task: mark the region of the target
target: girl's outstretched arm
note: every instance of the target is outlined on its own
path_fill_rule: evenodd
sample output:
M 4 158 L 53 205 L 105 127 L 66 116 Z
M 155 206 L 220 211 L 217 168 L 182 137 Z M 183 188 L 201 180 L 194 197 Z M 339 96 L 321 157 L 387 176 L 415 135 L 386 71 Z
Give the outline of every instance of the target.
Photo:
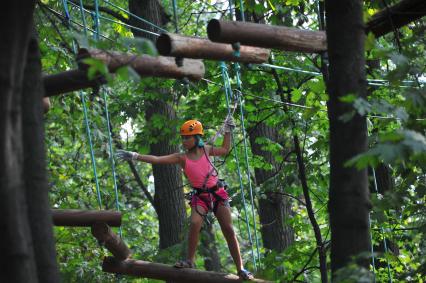
M 155 164 L 182 164 L 182 160 L 183 160 L 182 154 L 178 153 L 176 153 L 168 155 L 161 156 L 149 155 L 142 155 L 136 152 L 127 151 L 123 150 L 117 150 L 116 156 L 120 159 L 129 161 L 130 160 L 136 160 L 148 163 Z

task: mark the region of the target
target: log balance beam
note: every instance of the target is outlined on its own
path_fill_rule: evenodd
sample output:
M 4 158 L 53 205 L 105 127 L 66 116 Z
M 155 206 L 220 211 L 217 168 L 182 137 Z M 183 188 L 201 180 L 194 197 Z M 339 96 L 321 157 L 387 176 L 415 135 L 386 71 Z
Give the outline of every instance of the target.
M 110 227 L 105 223 L 98 222 L 92 225 L 91 231 L 93 236 L 97 239 L 100 244 L 105 246 L 112 254 L 116 259 L 121 260 L 125 260 L 131 256 L 131 252 L 122 239 L 112 231 Z
M 138 260 L 129 259 L 122 261 L 120 261 L 112 257 L 105 257 L 102 266 L 103 271 L 111 273 L 135 276 L 139 277 L 156 279 L 168 281 L 190 283 L 194 282 L 213 283 L 227 283 L 244 282 L 237 275 L 222 273 L 192 269 L 185 268 L 181 269 L 173 267 L 172 266 L 158 263 L 154 263 Z M 254 279 L 249 282 L 257 282 L 261 283 L 268 282 L 260 279 Z
M 102 222 L 107 224 L 113 227 L 117 227 L 121 226 L 121 213 L 117 211 L 107 210 L 83 210 L 69 209 L 65 210 L 57 209 L 53 209 L 52 212 L 53 224 L 56 226 L 84 227 L 89 227 L 93 226 L 96 222 Z
M 190 80 L 195 81 L 201 80 L 204 76 L 205 70 L 203 62 L 199 60 L 190 59 L 184 60 L 182 68 L 177 66 L 174 58 L 161 56 L 155 57 L 147 55 L 138 55 L 93 49 L 87 49 L 83 48 L 78 51 L 77 60 L 80 61 L 85 58 L 94 58 L 102 61 L 107 65 L 110 72 L 114 72 L 121 67 L 126 66 L 132 67 L 141 77 L 156 77 L 180 79 L 187 78 Z
M 257 64 L 264 63 L 268 60 L 270 54 L 270 50 L 251 46 L 240 46 L 239 51 L 239 56 L 236 56 L 234 50 L 229 44 L 217 43 L 211 41 L 206 38 L 184 36 L 171 33 L 163 33 L 158 38 L 156 42 L 156 46 L 159 53 L 164 56 L 171 56 L 181 58 L 206 59 L 209 60 L 226 61 L 246 63 L 253 63 Z
M 71 70 L 55 74 L 43 76 L 43 82 L 45 89 L 45 97 L 49 97 L 54 96 L 61 94 L 83 89 L 88 88 L 93 88 L 105 83 L 106 83 L 104 78 L 100 77 L 90 80 L 87 75 L 87 71 L 78 69 L 76 70 Z
M 421 18 L 426 15 L 426 0 L 403 0 L 398 3 L 380 11 L 373 15 L 371 19 L 367 22 L 366 27 L 367 32 L 371 32 L 377 37 L 382 36 L 392 31 L 410 23 Z
M 326 35 L 324 31 L 315 31 L 303 30 L 281 26 L 276 26 L 246 22 L 230 21 L 225 21 L 214 19 L 209 21 L 207 28 L 208 37 L 212 42 L 227 43 L 239 43 L 244 45 L 298 52 L 317 53 L 325 51 L 327 48 Z

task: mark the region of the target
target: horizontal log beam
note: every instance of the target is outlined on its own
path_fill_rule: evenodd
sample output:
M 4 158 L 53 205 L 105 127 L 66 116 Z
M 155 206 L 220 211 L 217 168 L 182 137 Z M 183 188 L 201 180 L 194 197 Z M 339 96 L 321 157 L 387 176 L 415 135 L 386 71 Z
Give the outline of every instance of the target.
M 213 19 L 208 24 L 207 30 L 209 39 L 214 42 L 227 43 L 234 43 L 238 42 L 243 45 L 277 49 L 287 51 L 305 52 L 316 53 L 326 51 L 327 47 L 326 39 L 326 35 L 324 31 L 315 31 L 303 30 L 281 26 L 274 26 L 270 25 L 245 22 L 229 21 L 224 21 Z
M 53 209 L 52 212 L 53 222 L 55 226 L 90 227 L 94 225 L 95 223 L 100 222 L 106 223 L 110 226 L 117 227 L 121 226 L 121 213 L 117 211 L 107 210 L 86 210 L 68 209 L 64 210 L 60 209 Z
M 237 275 L 222 273 L 192 269 L 187 268 L 183 269 L 176 268 L 168 265 L 137 260 L 128 259 L 124 261 L 119 261 L 111 257 L 105 257 L 103 263 L 102 268 L 104 272 L 128 275 L 146 278 L 149 278 L 168 281 L 189 283 L 193 282 L 214 283 L 222 283 L 243 282 Z M 260 279 L 255 279 L 249 282 L 268 282 Z
M 167 57 L 161 56 L 155 57 L 147 55 L 138 55 L 94 49 L 87 49 L 83 48 L 78 51 L 77 60 L 80 61 L 85 58 L 89 57 L 101 60 L 107 65 L 110 72 L 114 72 L 119 68 L 125 66 L 130 66 L 142 77 L 156 77 L 180 79 L 187 78 L 193 81 L 197 81 L 204 77 L 205 70 L 203 62 L 200 60 L 189 59 L 183 60 L 183 66 L 179 67 L 176 64 L 175 57 Z
M 92 88 L 104 83 L 105 83 L 105 80 L 100 78 L 89 80 L 87 75 L 87 71 L 83 70 L 71 70 L 55 74 L 43 76 L 43 81 L 45 89 L 45 97 L 49 97 L 87 88 Z
M 99 243 L 105 246 L 113 255 L 116 259 L 120 260 L 124 260 L 130 257 L 131 253 L 130 249 L 126 245 L 122 239 L 112 231 L 108 225 L 104 223 L 99 222 L 92 225 L 91 231 L 93 236 L 97 239 Z
M 382 36 L 392 31 L 410 23 L 421 18 L 426 15 L 426 0 L 403 0 L 398 3 L 386 9 L 380 11 L 373 15 L 371 19 L 367 22 L 366 27 L 366 32 L 371 32 L 377 37 Z
M 251 46 L 240 46 L 239 52 L 239 56 L 236 56 L 234 51 L 230 44 L 216 43 L 211 41 L 206 38 L 184 36 L 170 33 L 162 33 L 156 42 L 156 46 L 159 53 L 164 56 L 169 56 L 187 58 L 213 60 L 260 64 L 266 62 L 268 59 L 270 54 L 270 50 Z

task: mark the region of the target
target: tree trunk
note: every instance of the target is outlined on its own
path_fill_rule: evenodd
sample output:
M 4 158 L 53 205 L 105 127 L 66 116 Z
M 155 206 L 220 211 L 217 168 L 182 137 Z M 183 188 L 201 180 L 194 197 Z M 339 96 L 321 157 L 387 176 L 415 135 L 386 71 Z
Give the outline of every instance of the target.
M 153 171 L 155 187 L 155 191 L 154 202 L 159 221 L 160 250 L 182 242 L 186 215 L 182 185 L 182 177 L 180 168 L 176 165 L 153 165 Z M 131 12 L 159 26 L 162 26 L 166 17 L 160 3 L 156 0 L 140 1 L 131 0 L 129 3 L 129 8 Z M 159 114 L 164 116 L 168 120 L 173 121 L 177 119 L 175 111 L 172 106 L 161 100 L 152 100 L 147 102 L 146 114 L 145 117 L 148 124 L 154 114 Z M 164 137 L 157 128 L 158 133 L 151 133 L 159 138 L 158 142 L 150 145 L 150 153 L 156 155 L 167 155 L 178 151 L 178 147 L 169 143 L 170 138 L 160 138 Z M 153 31 L 157 33 L 160 32 L 151 26 L 134 19 L 131 16 L 131 24 L 140 28 Z M 132 31 L 134 35 L 146 38 L 155 41 L 156 37 L 152 35 L 135 30 Z M 158 89 L 159 94 L 162 91 Z
M 366 169 L 358 170 L 353 167 L 346 167 L 345 162 L 357 155 L 366 151 L 367 147 L 367 138 L 366 117 L 356 114 L 346 122 L 342 121 L 341 116 L 355 110 L 351 104 L 340 101 L 341 96 L 352 94 L 362 98 L 366 98 L 366 84 L 364 50 L 364 29 L 362 15 L 362 0 L 325 0 L 326 19 L 329 59 L 330 63 L 329 72 L 329 80 L 327 86 L 329 95 L 328 108 L 328 114 L 330 121 L 330 173 L 329 212 L 331 231 L 331 268 L 333 273 L 348 264 L 353 257 L 370 250 L 370 240 L 368 216 L 371 205 L 369 199 L 367 173 Z M 367 267 L 369 260 L 361 260 L 361 264 Z
M 0 22 L 2 38 L 0 45 L 2 52 L 0 59 L 1 70 L 0 97 L 0 211 L 2 217 L 0 223 L 1 236 L 0 241 L 0 282 L 59 282 L 58 270 L 56 265 L 51 218 L 48 204 L 43 139 L 42 97 L 43 97 L 38 46 L 33 29 L 32 15 L 34 8 L 34 1 L 9 1 L 4 4 L 0 13 Z
M 176 165 L 153 165 L 153 170 L 155 189 L 154 201 L 159 220 L 160 244 L 160 249 L 167 248 L 183 241 L 184 223 L 186 218 L 186 214 L 182 186 L 182 177 L 180 168 Z M 165 102 L 158 100 L 147 102 L 151 105 L 146 108 L 146 117 L 147 123 L 150 123 L 151 119 L 154 114 L 159 114 L 164 116 L 171 121 L 176 120 L 176 114 L 173 108 Z M 169 139 L 163 139 L 151 145 L 150 149 L 152 155 L 167 155 L 178 151 L 178 146 L 169 144 Z M 162 136 L 161 133 L 151 133 L 156 136 Z
M 41 61 L 36 32 L 34 28 L 28 47 L 27 62 L 24 75 L 22 104 L 23 116 L 24 173 L 26 187 L 26 192 L 28 207 L 28 215 L 34 247 L 34 251 L 37 268 L 38 277 L 40 282 L 59 282 L 59 277 L 58 267 L 56 261 L 56 253 L 53 232 L 53 224 L 48 194 L 48 183 L 46 171 L 46 165 L 44 139 L 43 103 L 44 89 L 41 73 Z
M 221 264 L 214 232 L 213 225 L 205 225 L 201 232 L 201 238 L 200 253 L 204 258 L 204 266 L 207 271 L 221 271 Z
M 268 126 L 264 123 L 260 123 L 254 128 L 249 131 L 251 149 L 254 154 L 262 157 L 265 162 L 273 165 L 274 169 L 270 171 L 257 168 L 255 170 L 255 175 L 258 186 L 262 186 L 262 191 L 266 193 L 266 198 L 260 198 L 258 211 L 260 219 L 262 239 L 265 248 L 281 252 L 285 250 L 294 240 L 294 232 L 292 228 L 285 224 L 285 218 L 291 216 L 291 208 L 289 200 L 280 193 L 283 188 L 282 186 L 277 187 L 277 184 L 268 180 L 279 170 L 279 166 L 275 161 L 271 152 L 262 150 L 262 145 L 255 142 L 257 137 L 264 137 L 274 141 L 278 141 L 278 135 L 277 130 Z

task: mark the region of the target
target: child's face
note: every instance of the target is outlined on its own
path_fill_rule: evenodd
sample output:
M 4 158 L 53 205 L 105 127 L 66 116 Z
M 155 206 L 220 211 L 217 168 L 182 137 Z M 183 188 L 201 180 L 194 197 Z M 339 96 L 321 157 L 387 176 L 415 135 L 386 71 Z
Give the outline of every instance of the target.
M 182 144 L 184 148 L 188 150 L 194 147 L 195 143 L 195 136 L 181 136 L 182 140 Z

